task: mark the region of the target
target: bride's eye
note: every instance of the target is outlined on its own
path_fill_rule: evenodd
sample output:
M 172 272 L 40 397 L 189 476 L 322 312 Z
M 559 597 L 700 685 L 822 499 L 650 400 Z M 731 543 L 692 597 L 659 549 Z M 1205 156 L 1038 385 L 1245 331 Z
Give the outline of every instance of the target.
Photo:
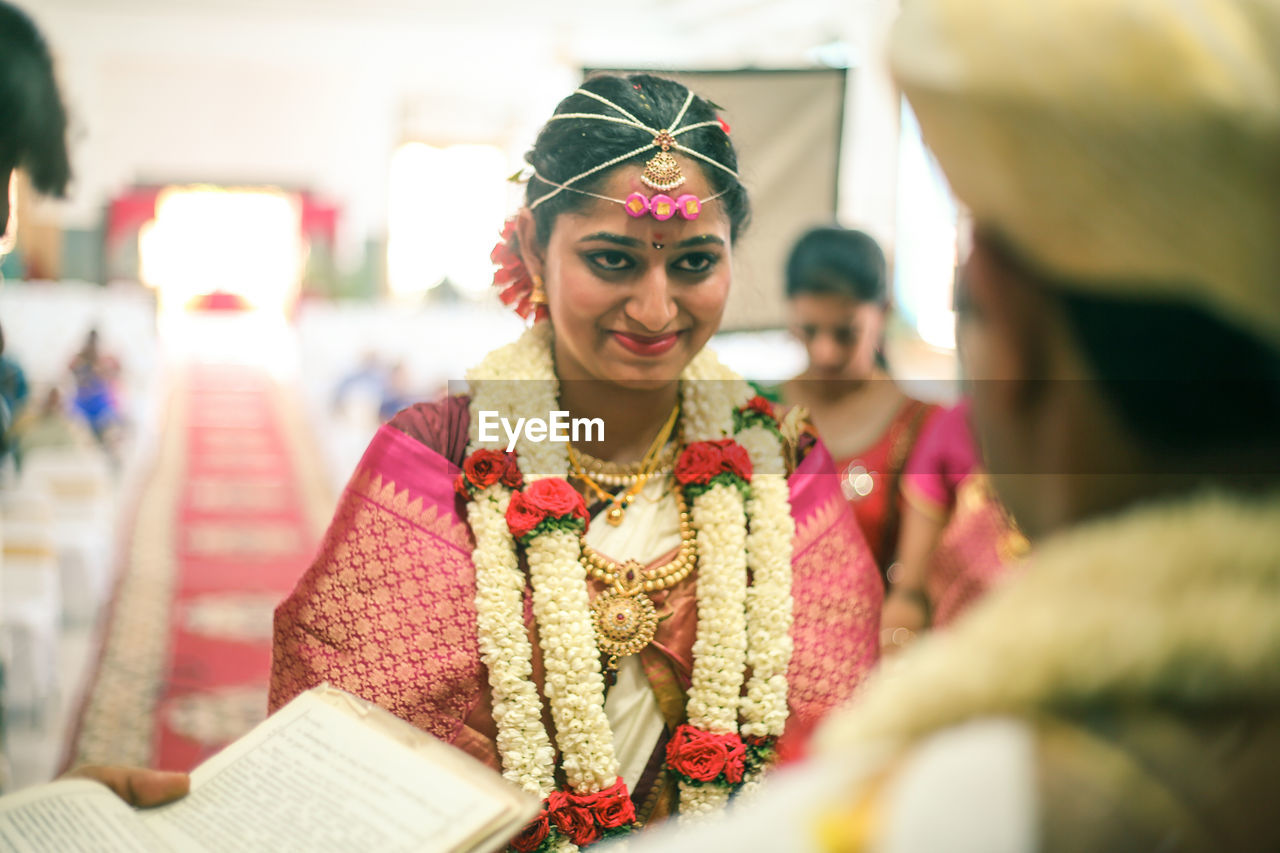
M 677 270 L 693 274 L 706 274 L 717 264 L 719 257 L 713 254 L 704 252 L 695 252 L 680 257 L 672 264 Z
M 613 250 L 604 250 L 588 253 L 586 257 L 590 263 L 599 269 L 610 272 L 616 272 L 630 269 L 634 264 L 633 260 L 624 252 Z

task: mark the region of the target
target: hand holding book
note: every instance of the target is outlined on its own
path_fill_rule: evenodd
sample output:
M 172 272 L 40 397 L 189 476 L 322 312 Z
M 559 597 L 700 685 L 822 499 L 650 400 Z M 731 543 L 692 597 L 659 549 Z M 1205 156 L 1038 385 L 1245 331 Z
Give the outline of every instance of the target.
M 539 804 L 489 768 L 378 707 L 326 684 L 302 694 L 239 740 L 195 769 L 190 776 L 190 792 L 183 796 L 185 775 L 118 767 L 81 767 L 76 776 L 0 798 L 0 850 L 66 850 L 181 851 L 235 853 L 258 851 L 327 851 L 394 850 L 460 853 L 498 850 L 537 812 Z M 126 806 L 166 803 L 137 811 Z
M 142 808 L 163 805 L 187 795 L 190 788 L 190 775 L 185 773 L 154 770 L 145 768 L 96 765 L 81 765 L 64 774 L 61 779 L 84 779 L 98 782 L 108 787 L 122 800 L 132 806 Z

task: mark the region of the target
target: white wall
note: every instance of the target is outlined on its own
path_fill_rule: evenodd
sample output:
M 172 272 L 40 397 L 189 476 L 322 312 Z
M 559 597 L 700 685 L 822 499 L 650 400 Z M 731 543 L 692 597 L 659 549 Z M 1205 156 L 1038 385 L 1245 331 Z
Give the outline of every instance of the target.
M 898 10 L 898 0 L 856 0 L 851 2 L 844 37 L 853 50 L 856 70 L 848 90 L 844 150 L 841 177 L 839 218 L 845 224 L 861 228 L 877 238 L 891 257 L 895 244 L 896 200 L 899 123 L 898 94 L 889 75 L 886 54 L 886 37 Z

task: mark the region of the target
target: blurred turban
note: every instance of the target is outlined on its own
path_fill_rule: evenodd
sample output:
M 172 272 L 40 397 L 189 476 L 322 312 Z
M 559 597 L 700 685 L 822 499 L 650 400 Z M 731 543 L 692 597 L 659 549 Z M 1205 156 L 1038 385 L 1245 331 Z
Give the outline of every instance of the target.
M 1034 265 L 1076 287 L 1132 298 L 1156 298 L 1193 303 L 1276 346 L 1280 344 L 1280 0 L 902 0 L 902 13 L 893 33 L 890 56 L 894 74 L 917 115 L 924 138 L 976 222 L 997 231 Z

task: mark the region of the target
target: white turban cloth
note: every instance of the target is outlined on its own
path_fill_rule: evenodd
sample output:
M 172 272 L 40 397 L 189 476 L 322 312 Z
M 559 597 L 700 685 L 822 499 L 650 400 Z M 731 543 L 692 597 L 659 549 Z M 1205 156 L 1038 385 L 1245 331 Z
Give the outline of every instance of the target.
M 996 229 L 1035 265 L 1099 294 L 1189 302 L 1272 344 L 1280 347 L 1280 0 L 902 0 L 902 13 L 893 32 L 890 54 L 894 75 L 917 114 L 925 140 L 977 223 Z

